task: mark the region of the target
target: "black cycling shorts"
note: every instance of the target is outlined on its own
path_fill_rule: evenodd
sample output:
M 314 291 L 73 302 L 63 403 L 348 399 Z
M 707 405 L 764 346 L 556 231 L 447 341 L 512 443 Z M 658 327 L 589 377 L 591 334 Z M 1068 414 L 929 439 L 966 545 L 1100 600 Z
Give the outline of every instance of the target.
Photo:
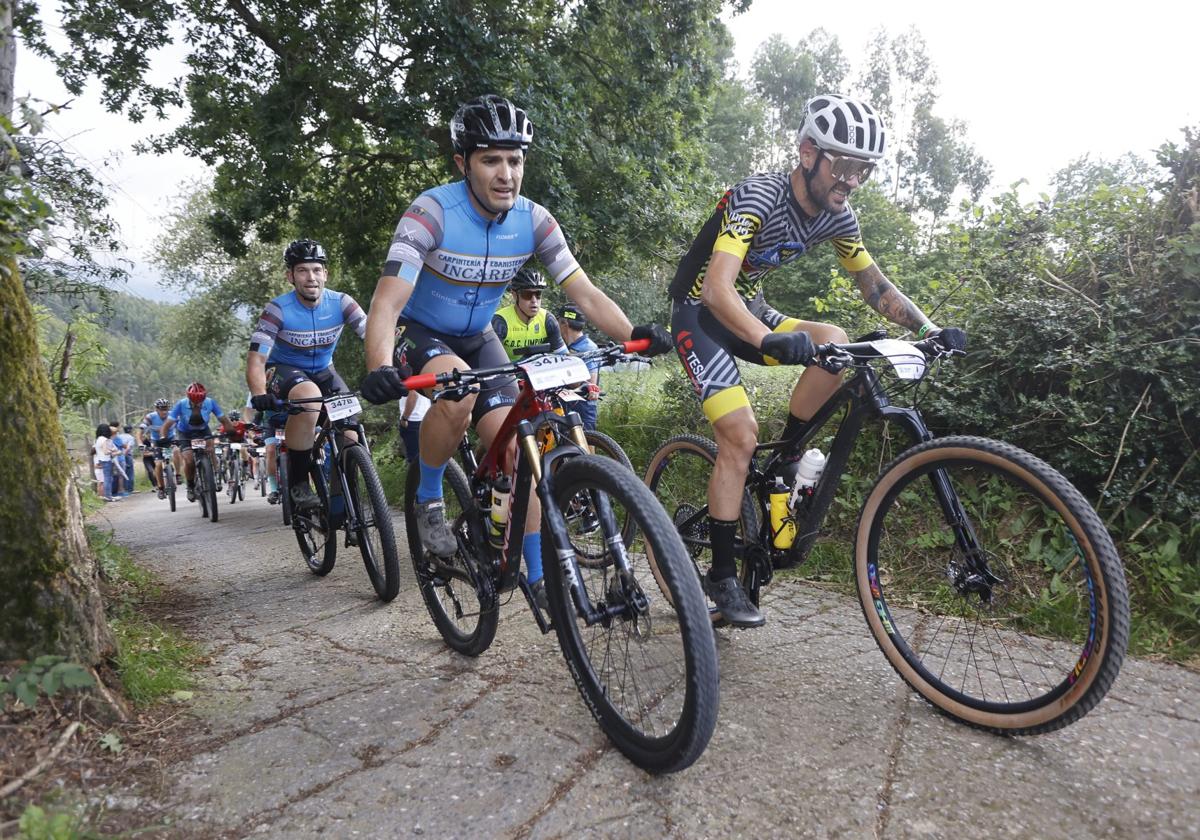
M 713 423 L 736 410 L 751 406 L 741 382 L 735 358 L 763 365 L 778 365 L 777 361 L 762 354 L 760 350 L 737 336 L 724 326 L 708 308 L 698 301 L 689 299 L 673 303 L 671 322 L 672 335 L 679 358 L 708 419 Z M 801 320 L 783 315 L 766 304 L 761 294 L 746 303 L 750 313 L 774 332 L 792 331 Z
M 397 364 L 410 366 L 414 373 L 420 373 L 428 362 L 438 356 L 450 354 L 460 357 L 470 369 L 492 368 L 509 364 L 509 359 L 502 343 L 490 325 L 481 333 L 471 336 L 453 336 L 438 332 L 414 321 L 401 318 L 397 323 L 398 342 L 396 356 Z M 481 388 L 472 413 L 474 423 L 491 411 L 512 406 L 518 396 L 518 387 L 513 377 L 492 379 Z
M 292 388 L 303 382 L 310 381 L 317 385 L 323 397 L 337 392 L 349 393 L 350 389 L 332 365 L 319 371 L 311 372 L 298 367 L 282 364 L 274 364 L 267 369 L 267 391 L 280 400 L 286 400 Z

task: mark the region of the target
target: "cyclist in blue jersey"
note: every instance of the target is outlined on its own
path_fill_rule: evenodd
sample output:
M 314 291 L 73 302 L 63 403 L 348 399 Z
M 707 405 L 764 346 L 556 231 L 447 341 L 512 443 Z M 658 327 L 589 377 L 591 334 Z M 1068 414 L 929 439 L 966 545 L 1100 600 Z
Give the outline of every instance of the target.
M 155 403 L 155 411 L 147 414 L 143 421 L 143 444 L 147 444 L 147 431 L 149 435 L 148 452 L 155 449 L 168 450 L 173 461 L 176 475 L 183 475 L 182 457 L 178 448 L 172 446 L 171 438 L 163 433 L 163 427 L 168 419 L 171 404 L 166 398 L 159 398 Z M 159 498 L 164 498 L 162 467 L 162 457 L 154 457 L 155 482 L 159 493 Z M 163 457 L 168 453 L 164 450 Z
M 581 354 L 597 349 L 597 345 L 584 332 L 587 323 L 585 315 L 574 307 L 568 306 L 561 309 L 559 319 L 563 338 L 570 353 Z M 586 430 L 596 430 L 598 419 L 597 401 L 600 395 L 599 380 L 600 359 L 587 360 L 587 365 L 590 375 L 587 400 L 577 408 Z
M 370 308 L 367 326 L 367 375 L 360 386 L 364 397 L 378 405 L 404 396 L 402 369 L 428 374 L 506 364 L 508 358 L 490 323 L 508 284 L 525 262 L 536 254 L 555 283 L 602 331 L 619 340 L 651 338 L 650 353 L 665 353 L 672 345 L 663 327 L 652 324 L 632 327 L 622 310 L 591 282 L 572 254 L 554 217 L 542 206 L 519 195 L 534 128 L 524 110 L 491 93 L 461 105 L 449 125 L 455 163 L 464 179 L 428 190 L 417 197 L 399 220 Z M 517 391 L 512 382 L 496 384 L 462 401 L 436 401 L 421 426 L 417 520 L 423 546 L 437 556 L 451 556 L 457 546 L 444 517 L 442 477 L 446 464 L 473 419 L 483 444 L 490 446 Z M 523 547 L 531 583 L 541 590 L 540 511 L 533 496 Z M 401 367 L 393 366 L 394 350 Z
M 204 438 L 210 457 L 214 455 L 214 440 L 210 422 L 214 416 L 225 431 L 233 429 L 232 425 L 215 399 L 208 397 L 205 387 L 199 382 L 193 382 L 188 387 L 185 398 L 178 401 L 170 410 L 160 432 L 160 439 L 170 440 L 172 429 L 176 431 L 175 443 L 180 447 L 186 481 L 187 499 L 193 503 L 196 498 L 194 487 L 195 473 L 195 464 L 190 445 L 191 440 Z
M 250 404 L 257 410 L 273 411 L 277 400 L 313 398 L 350 390 L 332 365 L 333 352 L 346 324 L 362 338 L 365 334 L 366 316 L 357 302 L 348 295 L 325 288 L 327 280 L 327 256 L 323 247 L 315 240 L 303 239 L 292 242 L 284 251 L 287 277 L 294 290 L 269 301 L 251 338 L 245 377 L 251 393 Z M 288 448 L 288 491 L 297 510 L 315 509 L 320 503 L 308 480 L 318 412 L 306 411 L 288 416 L 284 429 L 284 439 Z

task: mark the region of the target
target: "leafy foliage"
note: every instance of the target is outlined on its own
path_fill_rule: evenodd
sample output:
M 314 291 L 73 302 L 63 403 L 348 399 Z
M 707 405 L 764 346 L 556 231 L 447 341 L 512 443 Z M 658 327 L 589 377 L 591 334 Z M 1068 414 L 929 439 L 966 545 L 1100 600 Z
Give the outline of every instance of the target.
M 78 663 L 67 661 L 66 657 L 55 655 L 43 655 L 20 666 L 12 677 L 0 683 L 0 697 L 12 696 L 27 708 L 34 708 L 40 696 L 54 697 L 62 691 L 89 688 L 95 685 L 95 680 L 88 669 Z

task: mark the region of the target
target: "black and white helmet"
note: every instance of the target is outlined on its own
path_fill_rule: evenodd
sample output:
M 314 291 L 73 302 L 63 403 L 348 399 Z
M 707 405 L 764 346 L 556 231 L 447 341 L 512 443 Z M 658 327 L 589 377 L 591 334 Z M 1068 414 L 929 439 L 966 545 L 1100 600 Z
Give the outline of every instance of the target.
M 882 118 L 866 103 L 840 95 L 828 94 L 815 97 L 805 105 L 805 114 L 798 133 L 798 143 L 807 138 L 822 149 L 869 160 L 881 159 L 885 151 L 886 131 Z
M 293 241 L 286 248 L 283 253 L 284 261 L 288 268 L 292 268 L 301 263 L 310 262 L 327 263 L 327 254 L 319 242 L 306 238 Z
M 167 409 L 170 405 L 167 399 L 163 398 L 160 398 L 155 401 L 154 406 L 156 410 Z
M 486 94 L 461 105 L 452 119 L 450 125 L 451 141 L 456 154 L 466 155 L 477 149 L 490 147 L 528 150 L 533 138 L 533 127 L 524 110 L 517 107 L 509 100 L 495 94 Z

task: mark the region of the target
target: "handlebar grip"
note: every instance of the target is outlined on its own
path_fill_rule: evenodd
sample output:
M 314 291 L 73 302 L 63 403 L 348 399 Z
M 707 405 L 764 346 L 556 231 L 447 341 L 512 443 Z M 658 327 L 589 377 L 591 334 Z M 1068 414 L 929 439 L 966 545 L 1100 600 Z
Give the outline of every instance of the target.
M 418 390 L 427 389 L 433 387 L 437 384 L 437 374 L 419 374 L 411 376 L 404 380 L 404 386 L 410 390 Z
M 650 346 L 650 339 L 645 339 L 633 340 L 620 343 L 625 353 L 638 353 L 648 350 Z

